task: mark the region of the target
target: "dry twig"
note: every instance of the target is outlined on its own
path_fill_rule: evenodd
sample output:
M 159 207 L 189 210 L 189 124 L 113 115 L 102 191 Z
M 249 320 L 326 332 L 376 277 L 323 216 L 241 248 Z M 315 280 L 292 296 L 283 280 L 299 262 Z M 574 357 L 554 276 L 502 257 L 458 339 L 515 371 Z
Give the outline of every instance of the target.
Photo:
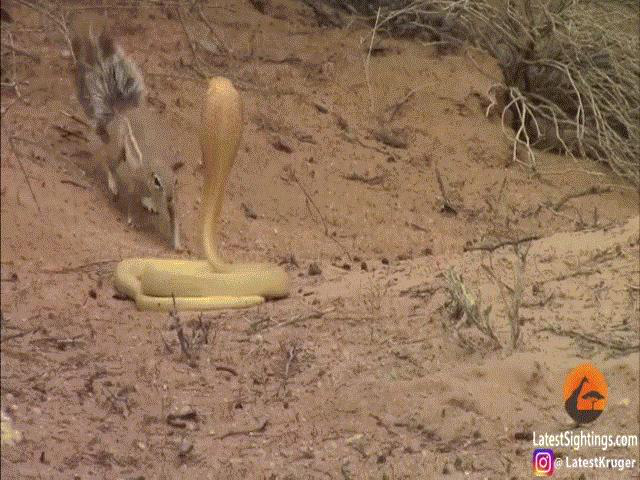
M 197 54 L 197 50 L 186 25 L 183 16 L 182 12 L 180 7 L 177 8 L 178 17 L 192 52 L 193 58 L 193 63 L 191 67 L 200 77 L 204 79 L 208 78 L 208 75 L 201 70 L 199 66 L 199 58 Z
M 511 329 L 511 348 L 515 350 L 518 345 L 520 337 L 520 322 L 519 311 L 522 304 L 522 300 L 524 291 L 526 260 L 531 245 L 529 242 L 524 250 L 520 250 L 518 244 L 514 244 L 513 248 L 517 258 L 517 263 L 514 274 L 514 286 L 511 288 L 500 278 L 494 273 L 493 268 L 485 268 L 489 275 L 497 284 L 504 304 Z M 509 290 L 509 295 L 505 292 Z
M 351 256 L 345 247 L 335 238 L 329 232 L 328 226 L 320 210 L 315 203 L 313 199 L 302 185 L 298 179 L 294 171 L 292 169 L 290 172 L 289 179 L 297 184 L 305 196 L 308 203 L 312 205 L 320 218 L 323 225 L 324 231 L 324 235 L 338 245 L 343 252 L 348 258 L 351 262 Z
M 57 25 L 64 37 L 68 48 L 74 62 L 76 61 L 72 46 L 67 21 L 65 16 L 67 12 L 64 9 L 58 17 L 52 10 L 47 10 L 44 6 L 25 0 L 14 0 L 18 3 L 31 9 L 43 14 L 53 21 Z
M 343 178 L 347 180 L 360 182 L 364 183 L 368 185 L 378 185 L 383 184 L 385 176 L 383 175 L 378 175 L 371 177 L 367 177 L 356 173 L 352 173 L 348 175 L 342 175 L 342 179 Z
M 285 363 L 282 373 L 282 381 L 280 386 L 278 389 L 278 395 L 281 391 L 286 393 L 287 385 L 292 368 L 292 366 L 297 360 L 300 349 L 300 347 L 295 343 L 288 346 L 282 345 L 281 348 L 285 355 L 286 356 Z
M 9 139 L 10 146 L 19 165 L 28 187 L 35 204 L 39 213 L 41 213 L 41 210 L 35 194 L 33 189 L 28 175 L 22 162 L 21 155 L 15 146 L 14 141 L 19 138 L 12 135 Z
M 370 103 L 370 112 L 374 114 L 374 99 L 370 75 L 370 62 L 372 50 L 376 33 L 380 19 L 381 7 L 379 7 L 377 13 L 374 27 L 371 34 L 371 38 L 366 58 L 364 67 L 365 71 L 365 77 L 368 90 L 368 94 Z
M 442 211 L 453 215 L 457 215 L 457 209 L 453 205 L 449 198 L 448 194 L 438 168 L 436 164 L 434 164 L 434 169 L 443 200 L 443 204 Z
M 228 47 L 206 17 L 202 9 L 202 5 L 198 3 L 197 8 L 198 15 L 202 22 L 206 25 L 210 32 L 218 43 L 219 45 L 225 53 L 232 53 L 231 49 Z
M 519 239 L 511 240 L 506 240 L 495 243 L 489 244 L 484 244 L 473 246 L 465 246 L 463 250 L 466 251 L 470 251 L 479 250 L 492 252 L 502 247 L 510 245 L 512 246 L 516 246 L 522 243 L 528 242 L 539 239 L 541 235 L 530 235 Z
M 61 110 L 60 112 L 67 117 L 81 124 L 87 128 L 91 130 L 94 128 L 88 123 L 74 114 Z
M 540 332 L 544 332 L 544 331 L 553 333 L 557 335 L 564 336 L 589 342 L 624 354 L 628 354 L 640 351 L 640 344 L 631 344 L 620 341 L 607 341 L 603 340 L 597 336 L 552 326 L 547 326 L 537 330 Z
M 597 195 L 611 192 L 611 187 L 606 187 L 593 186 L 579 192 L 573 193 L 568 194 L 564 196 L 550 207 L 553 210 L 557 211 L 566 203 L 570 200 L 576 198 L 589 195 Z

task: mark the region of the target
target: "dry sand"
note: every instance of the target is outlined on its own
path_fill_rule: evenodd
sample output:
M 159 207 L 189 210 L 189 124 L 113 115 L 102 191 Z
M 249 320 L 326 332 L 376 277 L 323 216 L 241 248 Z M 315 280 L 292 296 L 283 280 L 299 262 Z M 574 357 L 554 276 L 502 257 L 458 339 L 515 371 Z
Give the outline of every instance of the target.
M 137 312 L 131 302 L 114 298 L 112 274 L 118 260 L 132 256 L 173 256 L 165 243 L 129 226 L 110 202 L 101 181 L 88 174 L 94 139 L 89 129 L 62 112 L 83 116 L 70 81 L 71 61 L 65 40 L 49 18 L 14 2 L 6 3 L 15 23 L 3 26 L 3 41 L 39 57 L 40 63 L 19 54 L 3 54 L 2 84 L 17 78 L 21 97 L 3 86 L 1 189 L 2 333 L 2 405 L 24 437 L 19 444 L 2 448 L 2 479 L 289 479 L 530 478 L 533 432 L 560 432 L 573 426 L 563 407 L 562 386 L 566 373 L 581 362 L 592 361 L 604 374 L 610 387 L 607 409 L 587 430 L 599 433 L 638 433 L 639 229 L 637 193 L 594 162 L 538 153 L 536 174 L 514 161 L 497 116 L 485 117 L 489 87 L 501 77 L 494 60 L 473 49 L 442 56 L 429 45 L 380 37 L 381 46 L 364 69 L 371 31 L 357 21 L 342 29 L 321 28 L 306 6 L 294 1 L 269 1 L 263 15 L 245 1 L 223 1 L 202 10 L 229 52 L 214 52 L 215 39 L 196 13 L 182 15 L 205 70 L 234 79 L 246 105 L 243 143 L 230 180 L 223 215 L 222 251 L 228 259 L 285 262 L 295 285 L 291 297 L 248 310 L 204 314 L 210 337 L 191 364 L 183 356 L 169 315 Z M 196 233 L 201 182 L 197 126 L 206 83 L 193 71 L 194 56 L 174 7 L 153 7 L 150 2 L 139 9 L 112 8 L 107 11 L 121 27 L 122 43 L 144 70 L 152 104 L 172 130 L 183 167 L 178 171 L 180 211 L 187 257 L 199 254 Z M 454 315 L 444 286 L 448 268 L 462 274 L 467 287 L 489 307 L 495 332 L 503 348 L 495 351 L 484 336 Z M 510 347 L 508 318 L 495 277 L 514 287 L 517 257 L 509 246 L 489 251 L 473 250 L 474 246 L 535 236 L 527 256 L 520 313 L 521 341 L 515 352 Z M 631 478 L 632 472 L 558 471 L 557 478 Z M 610 192 L 573 198 L 554 209 L 564 197 L 594 186 L 609 188 Z M 607 456 L 639 458 L 637 449 L 609 449 Z M 456 212 L 445 211 L 436 171 Z M 188 336 L 199 315 L 179 315 Z M 585 456 L 603 454 L 597 449 L 585 449 Z M 321 273 L 309 275 L 313 263 Z M 569 448 L 555 454 L 575 455 Z

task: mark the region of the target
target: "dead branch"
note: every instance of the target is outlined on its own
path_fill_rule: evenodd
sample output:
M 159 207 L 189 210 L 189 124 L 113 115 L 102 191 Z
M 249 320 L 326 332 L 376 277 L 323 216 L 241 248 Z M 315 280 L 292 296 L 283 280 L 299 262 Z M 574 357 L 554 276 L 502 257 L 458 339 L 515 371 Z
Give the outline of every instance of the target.
M 434 169 L 443 200 L 443 204 L 442 211 L 450 213 L 457 216 L 457 209 L 453 205 L 449 198 L 443 181 L 440 174 L 437 164 L 434 163 Z
M 210 32 L 214 37 L 225 53 L 232 53 L 232 50 L 228 47 L 227 47 L 225 43 L 206 17 L 202 9 L 202 5 L 198 3 L 197 8 L 198 15 L 201 20 L 208 28 Z
M 215 365 L 215 369 L 218 371 L 222 371 L 227 372 L 235 376 L 238 376 L 238 372 L 234 369 L 232 367 L 221 365 Z
M 64 37 L 74 62 L 76 61 L 72 46 L 72 44 L 66 19 L 64 13 L 58 17 L 51 11 L 38 4 L 25 0 L 14 0 L 18 3 L 24 6 L 45 15 L 57 25 Z
M 598 269 L 587 269 L 583 270 L 578 270 L 574 272 L 562 274 L 551 278 L 537 282 L 541 284 L 549 282 L 559 282 L 567 279 L 576 277 L 581 276 L 587 276 L 602 272 Z
M 177 8 L 178 17 L 192 52 L 193 58 L 193 63 L 191 67 L 200 77 L 204 79 L 209 77 L 198 67 L 199 59 L 196 47 L 193 41 L 186 25 L 182 14 L 181 7 Z
M 600 336 L 596 336 L 571 330 L 563 329 L 559 327 L 547 326 L 537 330 L 539 332 L 550 332 L 554 334 L 582 340 L 625 354 L 629 354 L 640 350 L 640 344 L 630 344 L 619 341 L 614 341 L 608 342 L 601 339 Z
M 283 350 L 285 350 L 286 358 L 286 362 L 282 374 L 282 381 L 280 386 L 278 392 L 282 391 L 286 393 L 287 386 L 287 382 L 288 382 L 292 364 L 297 360 L 300 348 L 297 344 L 294 344 L 285 349 L 283 345 Z
M 100 268 L 104 266 L 119 262 L 119 260 L 104 260 L 100 261 L 91 262 L 71 267 L 66 267 L 61 269 L 53 270 L 46 270 L 48 269 L 41 270 L 42 273 L 53 274 L 65 274 L 77 272 L 82 271 L 86 271 L 96 267 Z
M 63 179 L 59 182 L 63 184 L 67 184 L 75 186 L 84 190 L 88 190 L 89 187 L 88 186 L 69 179 Z
M 350 181 L 355 181 L 367 184 L 368 185 L 379 185 L 383 183 L 385 176 L 383 175 L 378 175 L 371 177 L 367 177 L 356 173 L 352 173 L 348 175 L 342 175 L 342 179 L 343 178 Z
M 310 7 L 316 16 L 319 26 L 327 26 L 341 28 L 343 27 L 344 23 L 340 16 L 337 12 L 324 2 L 319 0 L 303 0 L 304 3 Z
M 40 331 L 40 327 L 36 327 L 36 328 L 26 330 L 15 334 L 9 335 L 3 335 L 1 338 L 0 343 L 3 343 L 10 340 L 23 337 L 27 335 L 34 334 Z
M 472 251 L 479 250 L 492 252 L 502 247 L 512 245 L 510 246 L 515 246 L 527 242 L 540 239 L 540 235 L 531 235 L 515 240 L 506 240 L 491 244 L 484 244 L 473 246 L 466 246 L 462 249 L 465 251 Z
M 41 60 L 40 57 L 27 51 L 14 46 L 13 44 L 4 45 L 15 53 L 19 55 L 24 56 L 33 60 L 37 63 L 40 63 Z
M 41 210 L 35 194 L 33 189 L 28 175 L 25 169 L 21 158 L 21 154 L 20 154 L 15 146 L 14 141 L 18 137 L 11 136 L 9 139 L 10 146 L 19 165 L 28 187 L 35 204 L 39 213 L 41 213 Z
M 333 312 L 335 309 L 335 307 L 331 307 L 324 311 L 316 311 L 309 314 L 300 314 L 289 320 L 278 323 L 273 326 L 277 327 L 281 327 L 288 326 L 303 322 L 309 320 L 322 318 L 325 314 Z M 268 326 L 264 328 L 270 328 Z
M 374 100 L 372 86 L 370 76 L 370 62 L 372 50 L 374 42 L 380 19 L 381 8 L 379 6 L 376 17 L 375 24 L 372 30 L 370 43 L 364 65 L 365 75 L 366 82 L 368 90 L 368 95 L 370 103 L 369 107 L 372 114 L 374 113 Z
M 61 132 L 63 138 L 71 137 L 75 137 L 87 142 L 89 141 L 81 132 L 70 130 L 64 127 L 57 125 L 53 125 L 53 128 Z
M 611 192 L 611 187 L 600 187 L 595 185 L 583 190 L 575 193 L 571 193 L 564 196 L 559 200 L 553 204 L 550 208 L 557 211 L 565 204 L 572 199 L 578 198 L 584 196 L 593 195 L 597 195 Z
M 351 256 L 347 249 L 333 236 L 329 232 L 328 226 L 320 210 L 315 203 L 313 199 L 302 185 L 295 173 L 292 169 L 290 172 L 289 179 L 297 184 L 305 196 L 307 201 L 314 207 L 317 213 L 320 218 L 323 225 L 324 231 L 324 235 L 339 246 L 339 247 L 348 258 L 351 262 Z
M 94 128 L 88 123 L 74 114 L 61 110 L 60 112 L 64 115 L 90 129 Z
M 364 148 L 380 153 L 386 156 L 390 155 L 395 159 L 396 157 L 392 153 L 380 148 L 373 146 L 368 145 L 363 142 L 358 138 L 349 134 L 345 131 L 341 132 L 341 137 L 352 143 L 357 144 Z
M 408 92 L 408 93 L 398 100 L 386 107 L 385 111 L 389 113 L 388 122 L 392 122 L 395 117 L 399 112 L 402 107 L 420 91 L 427 87 L 432 82 L 428 82 L 413 89 Z
M 384 144 L 391 147 L 401 149 L 408 149 L 408 141 L 405 135 L 401 132 L 396 131 L 386 128 L 381 128 L 371 131 L 371 132 L 375 139 Z

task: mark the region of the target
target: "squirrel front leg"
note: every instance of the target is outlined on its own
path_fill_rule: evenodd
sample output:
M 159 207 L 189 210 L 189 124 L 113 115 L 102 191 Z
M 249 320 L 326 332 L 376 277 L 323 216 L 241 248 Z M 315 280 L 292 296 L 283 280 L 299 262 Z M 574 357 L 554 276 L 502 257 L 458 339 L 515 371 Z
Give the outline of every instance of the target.
M 114 152 L 113 144 L 106 144 L 97 150 L 95 154 L 97 166 L 101 169 L 103 174 L 107 181 L 108 190 L 112 197 L 112 200 L 116 200 L 121 192 L 120 191 L 116 168 L 117 168 L 117 163 L 112 160 Z
M 115 179 L 114 172 L 110 169 L 112 168 L 106 167 L 107 173 L 107 179 L 109 191 L 111 192 L 114 198 L 118 198 L 118 188 L 117 183 Z

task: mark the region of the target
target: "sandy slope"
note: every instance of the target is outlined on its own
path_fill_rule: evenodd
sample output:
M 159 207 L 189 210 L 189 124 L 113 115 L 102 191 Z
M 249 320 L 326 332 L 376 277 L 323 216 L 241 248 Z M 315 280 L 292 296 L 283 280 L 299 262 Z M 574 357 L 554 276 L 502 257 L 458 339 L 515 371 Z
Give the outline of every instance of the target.
M 126 226 L 121 215 L 109 202 L 99 181 L 88 174 L 93 139 L 89 130 L 62 113 L 82 114 L 69 82 L 70 63 L 63 38 L 49 20 L 31 10 L 12 4 L 14 44 L 39 56 L 42 61 L 16 56 L 21 99 L 10 89 L 3 89 L 1 188 L 2 334 L 2 404 L 24 435 L 22 443 L 2 450 L 2 478 L 497 478 L 529 478 L 532 441 L 515 439 L 516 432 L 561 431 L 572 425 L 562 406 L 562 381 L 573 365 L 593 361 L 608 379 L 610 396 L 606 412 L 589 428 L 599 433 L 638 433 L 638 352 L 619 351 L 614 345 L 638 345 L 638 195 L 596 164 L 540 153 L 537 176 L 514 161 L 497 117 L 484 117 L 487 91 L 499 74 L 494 61 L 473 50 L 440 57 L 431 47 L 381 37 L 383 51 L 370 59 L 368 84 L 364 64 L 370 31 L 356 22 L 344 30 L 322 29 L 298 1 L 273 2 L 263 15 L 246 2 L 226 2 L 203 10 L 231 53 L 215 55 L 197 47 L 210 73 L 232 77 L 246 102 L 245 134 L 224 207 L 223 248 L 227 258 L 286 261 L 295 285 L 292 297 L 243 312 L 210 313 L 210 343 L 201 347 L 196 367 L 185 363 L 168 316 L 137 312 L 129 302 L 114 299 L 111 274 L 118 259 L 136 255 L 173 255 L 159 239 Z M 181 215 L 188 255 L 200 251 L 194 240 L 201 180 L 196 127 L 205 83 L 192 71 L 193 54 L 173 9 L 147 6 L 135 10 L 109 9 L 121 28 L 122 42 L 144 69 L 152 103 L 172 130 L 184 165 L 179 173 Z M 514 285 L 515 254 L 507 246 L 491 254 L 464 247 L 536 235 L 526 261 L 521 345 L 512 353 L 502 297 L 482 264 L 509 285 Z M 494 329 L 504 348 L 495 352 L 471 326 L 456 327 L 444 288 L 444 273 L 452 267 L 492 310 Z M 215 41 L 202 21 L 185 13 L 185 23 L 195 41 Z M 559 471 L 559 478 L 630 478 L 630 473 Z M 609 193 L 576 197 L 555 210 L 547 206 L 594 185 L 611 187 Z M 167 416 L 189 406 L 197 415 L 183 427 L 167 424 Z M 437 168 L 458 214 L 443 213 Z M 406 148 L 391 147 L 378 140 L 380 128 L 406 143 Z M 638 457 L 638 448 L 607 451 L 613 457 Z M 196 314 L 180 316 L 188 334 Z M 3 83 L 11 60 L 3 51 Z M 320 275 L 309 275 L 312 262 L 320 266 Z M 243 204 L 258 216 L 248 219 Z

